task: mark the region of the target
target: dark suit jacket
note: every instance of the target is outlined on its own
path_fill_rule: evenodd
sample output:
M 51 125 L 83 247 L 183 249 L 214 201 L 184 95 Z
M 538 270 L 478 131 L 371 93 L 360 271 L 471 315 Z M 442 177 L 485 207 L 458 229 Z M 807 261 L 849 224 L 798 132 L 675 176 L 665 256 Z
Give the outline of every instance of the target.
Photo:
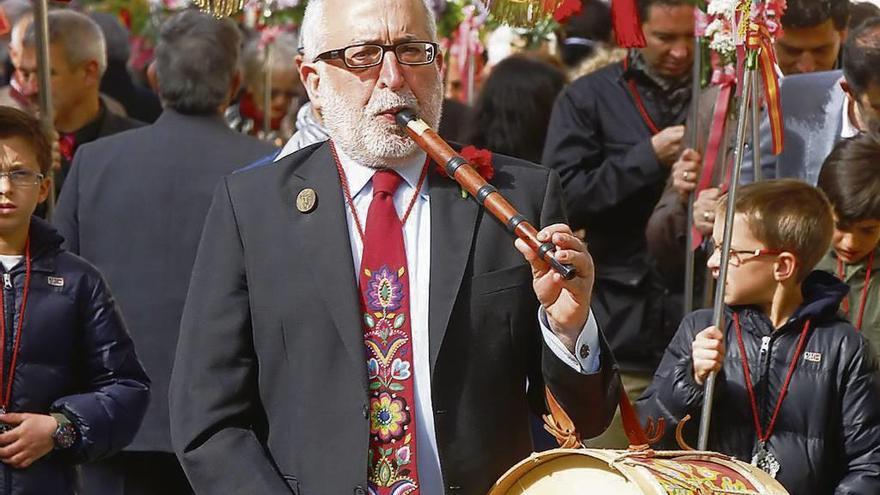
M 822 165 L 836 143 L 840 140 L 844 116 L 844 103 L 847 97 L 839 83 L 843 71 L 836 70 L 788 76 L 781 79 L 780 88 L 784 133 L 784 149 L 778 156 L 772 154 L 772 140 L 769 121 L 765 114 L 761 126 L 761 159 L 764 178 L 798 178 L 815 186 Z M 746 162 L 743 167 L 743 177 L 745 181 L 753 180 L 753 154 L 745 155 Z
M 239 167 L 271 152 L 273 147 L 228 129 L 220 117 L 186 116 L 167 109 L 155 124 L 84 145 L 78 150 L 57 206 L 54 222 L 65 239 L 65 247 L 96 265 L 106 278 L 128 324 L 138 352 L 153 383 L 153 397 L 141 429 L 128 450 L 171 452 L 168 420 L 167 391 L 184 300 L 203 222 L 218 180 Z
M 359 303 L 341 190 L 327 143 L 307 147 L 275 164 L 232 175 L 219 186 L 207 218 L 181 326 L 181 336 L 171 385 L 172 440 L 194 489 L 205 494 L 361 494 L 365 491 L 369 424 L 366 368 Z M 603 344 L 601 372 L 583 376 L 560 361 L 544 346 L 537 321 L 538 304 L 532 290 L 531 273 L 503 226 L 460 195 L 459 185 L 432 172 L 428 177 L 431 206 L 431 266 L 429 331 L 434 417 L 441 465 L 448 494 L 483 494 L 502 473 L 531 452 L 526 382 L 539 393 L 546 381 L 569 410 L 585 436 L 599 435 L 610 421 L 618 398 L 619 383 L 611 352 Z M 563 220 L 560 186 L 556 174 L 532 164 L 496 155 L 494 185 L 539 226 Z M 294 206 L 298 192 L 307 187 L 315 190 L 319 199 L 316 210 L 304 215 Z
M 573 228 L 584 228 L 596 265 L 596 285 L 593 305 L 599 325 L 606 331 L 616 358 L 624 371 L 653 372 L 682 316 L 679 299 L 669 297 L 646 246 L 645 227 L 655 205 L 660 198 L 670 170 L 659 162 L 651 143 L 651 133 L 635 104 L 629 88 L 622 63 L 616 63 L 578 79 L 566 88 L 556 100 L 549 125 L 542 163 L 558 172 L 564 186 L 566 203 Z M 644 104 L 660 129 L 683 122 L 683 116 L 661 120 L 663 101 L 652 93 L 642 77 L 635 77 Z

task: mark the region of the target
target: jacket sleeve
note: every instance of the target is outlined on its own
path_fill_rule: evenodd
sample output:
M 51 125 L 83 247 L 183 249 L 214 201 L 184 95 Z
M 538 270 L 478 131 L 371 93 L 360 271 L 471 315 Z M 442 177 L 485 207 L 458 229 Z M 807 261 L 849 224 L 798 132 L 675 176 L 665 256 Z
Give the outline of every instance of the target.
M 558 171 L 566 194 L 566 204 L 572 225 L 578 228 L 587 225 L 589 218 L 619 204 L 647 186 L 651 186 L 664 179 L 667 171 L 659 162 L 653 149 L 650 139 L 645 139 L 630 147 L 627 152 L 619 156 L 607 157 L 608 151 L 605 147 L 609 145 L 598 121 L 598 110 L 595 103 L 596 97 L 591 91 L 576 91 L 577 86 L 570 86 L 557 99 L 552 112 L 541 164 Z M 624 146 L 622 142 L 614 146 Z
M 686 242 L 688 223 L 687 215 L 688 207 L 681 202 L 678 193 L 668 184 L 666 189 L 648 220 L 645 232 L 645 236 L 649 253 L 655 258 L 668 286 L 673 287 L 678 287 L 682 285 L 681 275 L 684 271 Z
M 258 437 L 257 430 L 266 431 L 265 416 L 258 394 L 258 364 L 253 345 L 250 304 L 244 261 L 244 251 L 226 179 L 218 187 L 206 219 L 183 312 L 179 341 L 170 386 L 170 409 L 172 445 L 196 493 L 223 494 L 290 494 L 290 490 Z
M 542 378 L 560 404 L 575 423 L 577 430 L 583 438 L 591 438 L 599 435 L 607 428 L 613 417 L 618 404 L 621 388 L 617 365 L 610 349 L 600 329 L 599 330 L 601 368 L 593 374 L 583 374 L 573 368 L 558 357 L 542 338 Z M 561 202 L 562 194 L 558 176 L 551 171 L 546 189 L 540 225 L 545 226 L 564 220 L 563 206 Z
M 83 157 L 88 154 L 89 146 L 83 146 L 75 155 L 69 172 L 66 178 L 53 214 L 52 221 L 57 230 L 64 238 L 63 247 L 74 254 L 79 254 L 79 227 L 78 223 L 79 179 L 80 171 L 82 167 Z
M 692 351 L 692 344 L 696 335 L 706 326 L 698 324 L 700 312 L 692 313 L 684 318 L 672 340 L 671 340 L 655 373 L 651 384 L 637 401 L 636 406 L 643 422 L 649 418 L 657 420 L 662 418 L 665 422 L 665 433 L 662 445 L 669 448 L 678 448 L 674 439 L 675 428 L 683 417 L 690 414 L 692 418 L 688 423 L 692 426 L 698 424 L 703 398 L 703 387 L 697 384 L 693 376 Z M 719 382 L 723 376 L 719 375 L 716 384 L 716 390 L 720 389 Z
M 863 335 L 857 335 L 859 346 L 854 356 L 840 364 L 845 367 L 842 388 L 841 418 L 842 462 L 845 466 L 845 473 L 834 492 L 837 495 L 850 495 L 872 493 L 880 493 L 880 373 L 870 345 Z
M 82 348 L 85 353 L 82 370 L 78 373 L 85 381 L 82 393 L 63 397 L 54 402 L 51 409 L 63 413 L 76 424 L 79 433 L 79 439 L 70 452 L 76 462 L 87 462 L 114 454 L 129 444 L 137 433 L 149 402 L 149 380 L 135 352 L 134 346 L 115 303 L 104 281 L 96 273 L 85 276 L 78 298 L 83 301 L 81 333 Z

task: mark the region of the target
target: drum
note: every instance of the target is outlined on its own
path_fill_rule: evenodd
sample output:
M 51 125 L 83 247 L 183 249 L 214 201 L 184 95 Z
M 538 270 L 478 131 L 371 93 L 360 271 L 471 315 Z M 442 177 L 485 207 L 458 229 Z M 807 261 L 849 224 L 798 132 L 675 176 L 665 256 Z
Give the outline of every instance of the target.
M 496 482 L 488 495 L 710 495 L 788 495 L 787 491 L 779 483 L 757 467 L 717 453 L 689 451 L 631 451 L 588 449 L 556 449 L 535 454 L 514 466 Z

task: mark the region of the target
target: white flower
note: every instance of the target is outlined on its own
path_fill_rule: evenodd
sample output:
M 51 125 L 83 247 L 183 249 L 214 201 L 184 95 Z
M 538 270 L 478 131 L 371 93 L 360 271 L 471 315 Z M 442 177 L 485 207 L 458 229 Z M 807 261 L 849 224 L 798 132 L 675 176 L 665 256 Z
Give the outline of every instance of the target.
M 739 3 L 739 0 L 711 0 L 707 7 L 707 13 L 710 15 L 722 17 L 729 20 L 734 20 L 736 9 Z

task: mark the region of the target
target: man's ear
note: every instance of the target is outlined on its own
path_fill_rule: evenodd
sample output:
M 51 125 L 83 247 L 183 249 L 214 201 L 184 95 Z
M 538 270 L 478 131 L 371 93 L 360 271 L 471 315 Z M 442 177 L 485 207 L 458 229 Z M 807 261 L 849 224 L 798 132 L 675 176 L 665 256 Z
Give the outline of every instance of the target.
M 99 69 L 98 61 L 94 60 L 88 60 L 84 65 L 84 69 L 86 78 L 89 83 L 95 86 L 99 86 L 101 81 L 102 75 Z
M 774 279 L 778 282 L 783 282 L 795 277 L 800 267 L 797 257 L 792 253 L 785 251 L 779 255 L 773 267 L 774 273 Z
M 442 51 L 441 51 L 437 54 L 435 63 L 437 64 L 437 68 L 441 75 L 445 74 L 445 60 L 444 55 Z
M 302 82 L 314 109 L 320 111 L 322 107 L 319 88 L 320 82 L 320 72 L 318 69 L 317 64 L 305 62 L 302 56 L 298 55 L 295 59 L 301 82 Z
M 54 188 L 53 179 L 50 173 L 49 176 L 44 178 L 40 181 L 38 197 L 38 203 L 43 203 L 49 197 L 50 188 Z
M 160 92 L 160 83 L 159 79 L 157 75 L 157 70 L 156 61 L 154 60 L 148 65 L 146 72 L 147 80 L 150 87 L 157 96 Z

